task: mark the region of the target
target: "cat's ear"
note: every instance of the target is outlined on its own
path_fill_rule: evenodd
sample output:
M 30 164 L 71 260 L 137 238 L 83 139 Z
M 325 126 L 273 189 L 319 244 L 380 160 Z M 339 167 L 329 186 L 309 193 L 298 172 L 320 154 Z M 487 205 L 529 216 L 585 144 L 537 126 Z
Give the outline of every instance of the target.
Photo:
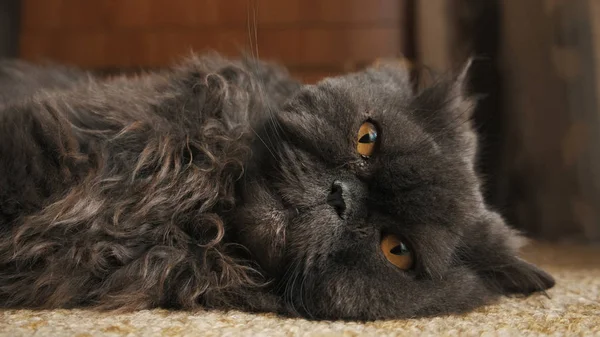
M 472 61 L 470 60 L 463 65 L 460 71 L 454 71 L 452 75 L 444 76 L 434 80 L 432 84 L 423 84 L 425 88 L 421 89 L 411 102 L 408 111 L 420 124 L 423 130 L 435 136 L 439 145 L 444 146 L 453 151 L 460 150 L 466 161 L 474 161 L 477 150 L 477 136 L 473 129 L 471 119 L 476 103 L 476 98 L 469 93 L 468 79 Z
M 555 281 L 552 276 L 538 267 L 515 256 L 506 257 L 504 266 L 491 269 L 479 274 L 489 286 L 504 294 L 516 294 L 529 295 L 533 293 L 547 290 L 555 285 Z
M 490 212 L 482 220 L 476 234 L 471 237 L 463 254 L 464 262 L 474 270 L 488 287 L 502 294 L 517 294 L 528 295 L 535 292 L 544 291 L 554 286 L 555 282 L 552 276 L 536 266 L 518 257 L 518 249 L 527 242 L 514 230 L 508 227 L 498 214 Z
M 472 95 L 469 84 L 470 74 L 472 70 L 473 58 L 469 58 L 459 69 L 451 72 L 445 76 L 427 76 L 428 73 L 421 73 L 420 89 L 413 102 L 414 108 L 428 120 L 435 119 L 447 126 L 449 121 L 459 123 L 469 120 L 471 117 L 478 97 Z

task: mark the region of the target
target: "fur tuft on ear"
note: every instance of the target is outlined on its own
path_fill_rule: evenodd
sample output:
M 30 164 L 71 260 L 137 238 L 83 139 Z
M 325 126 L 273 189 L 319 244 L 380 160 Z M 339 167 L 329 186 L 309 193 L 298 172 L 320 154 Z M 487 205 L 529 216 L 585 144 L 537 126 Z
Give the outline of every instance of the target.
M 466 249 L 462 250 L 462 261 L 476 272 L 489 288 L 504 295 L 516 294 L 529 295 L 533 293 L 547 290 L 555 285 L 553 277 L 533 264 L 529 263 L 518 257 L 518 250 L 524 241 L 516 231 L 508 227 L 497 213 L 488 212 L 484 219 L 479 223 L 476 233 L 471 237 Z
M 470 94 L 468 85 L 469 79 L 469 74 L 472 65 L 473 59 L 469 58 L 458 73 L 451 79 L 446 99 L 448 103 L 448 107 L 454 117 L 460 120 L 466 120 L 470 119 L 474 110 L 476 103 L 476 98 Z
M 469 57 L 466 62 L 462 65 L 461 69 L 458 73 L 454 82 L 457 87 L 460 91 L 461 94 L 465 94 L 468 91 L 467 86 L 469 78 L 469 73 L 471 69 L 473 62 L 473 57 Z

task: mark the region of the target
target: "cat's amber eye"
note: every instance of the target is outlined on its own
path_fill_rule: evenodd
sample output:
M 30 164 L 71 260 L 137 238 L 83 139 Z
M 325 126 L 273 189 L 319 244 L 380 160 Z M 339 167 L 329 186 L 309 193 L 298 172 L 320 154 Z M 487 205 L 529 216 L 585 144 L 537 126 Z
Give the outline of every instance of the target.
M 413 254 L 407 246 L 401 239 L 394 235 L 388 234 L 383 237 L 381 243 L 381 248 L 384 255 L 388 261 L 397 267 L 403 270 L 408 270 L 412 268 L 414 261 Z
M 357 151 L 361 156 L 366 157 L 370 157 L 375 150 L 378 138 L 377 128 L 373 123 L 369 122 L 364 122 L 361 126 L 358 133 L 357 142 Z

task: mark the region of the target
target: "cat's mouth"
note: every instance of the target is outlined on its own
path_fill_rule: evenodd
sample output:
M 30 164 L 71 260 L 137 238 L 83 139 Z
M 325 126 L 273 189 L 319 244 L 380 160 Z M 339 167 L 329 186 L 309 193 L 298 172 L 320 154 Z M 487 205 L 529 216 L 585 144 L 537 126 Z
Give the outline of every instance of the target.
M 414 255 L 412 250 L 406 241 L 397 236 L 393 234 L 384 234 L 382 238 L 380 245 L 381 250 L 388 261 L 395 266 L 403 270 L 408 270 L 412 269 L 415 263 L 414 259 Z

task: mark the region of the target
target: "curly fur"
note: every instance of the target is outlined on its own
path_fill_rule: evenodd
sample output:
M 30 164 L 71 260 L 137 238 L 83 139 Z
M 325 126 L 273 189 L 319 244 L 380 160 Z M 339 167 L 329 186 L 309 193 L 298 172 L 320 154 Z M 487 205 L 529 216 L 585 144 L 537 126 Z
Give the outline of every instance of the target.
M 423 150 L 427 153 L 460 147 L 460 153 L 428 166 L 416 166 L 424 175 L 454 175 L 439 186 L 453 193 L 423 195 L 386 206 L 386 202 L 396 202 L 396 187 L 407 191 L 408 185 L 374 181 L 372 189 L 387 194 L 373 210 L 413 204 L 412 208 L 395 214 L 406 219 L 428 219 L 444 226 L 454 226 L 452 221 L 478 224 L 480 241 L 462 245 L 458 228 L 442 233 L 415 228 L 412 237 L 422 252 L 423 277 L 430 280 L 407 286 L 402 298 L 381 297 L 379 291 L 388 286 L 383 279 L 365 279 L 371 272 L 397 277 L 398 272 L 377 264 L 360 271 L 351 266 L 375 255 L 354 256 L 336 245 L 343 239 L 349 244 L 376 240 L 387 219 L 372 228 L 363 225 L 346 232 L 324 207 L 315 219 L 315 197 L 327 192 L 329 172 L 315 155 L 317 149 L 298 150 L 285 140 L 294 135 L 310 149 L 310 139 L 336 133 L 327 129 L 345 117 L 336 118 L 325 124 L 306 112 L 327 116 L 324 110 L 349 109 L 357 103 L 325 97 L 351 84 L 359 97 L 399 91 L 395 99 L 409 99 L 403 75 L 390 67 L 325 82 L 320 89 L 302 87 L 277 66 L 252 60 L 230 61 L 214 55 L 200 58 L 194 55 L 172 69 L 137 76 L 102 80 L 76 70 L 8 62 L 0 63 L 0 188 L 0 306 L 48 308 L 85 306 L 125 310 L 164 307 L 191 309 L 199 307 L 271 311 L 322 318 L 352 318 L 367 319 L 435 314 L 468 310 L 503 292 L 527 293 L 548 288 L 553 283 L 548 275 L 513 258 L 512 235 L 499 217 L 488 221 L 474 214 L 475 210 L 484 212 L 473 168 L 474 136 L 469 127 L 455 129 L 440 142 L 435 117 L 425 117 L 423 129 L 438 146 Z M 423 105 L 436 110 L 461 110 L 467 100 L 448 103 L 441 98 L 455 87 L 442 85 L 431 89 L 427 95 L 411 98 L 414 110 Z M 343 155 L 344 149 L 327 148 L 330 160 L 356 160 Z M 441 213 L 419 213 L 435 199 Z M 491 261 L 508 265 L 507 272 L 495 269 L 486 273 Z M 440 286 L 433 280 L 456 277 L 457 282 Z M 413 169 L 394 161 L 405 173 L 410 175 Z M 386 98 L 371 104 L 392 104 L 391 95 Z M 460 260 L 468 262 L 450 271 L 451 265 Z M 419 303 L 400 308 L 396 301 Z M 489 249 L 496 249 L 501 258 L 488 255 Z M 296 122 L 313 129 L 301 131 Z M 469 272 L 467 265 L 475 266 L 476 273 Z M 480 283 L 478 276 L 493 281 Z M 439 302 L 445 292 L 449 301 Z M 317 219 L 331 219 L 322 225 Z M 472 259 L 479 254 L 487 259 Z
M 243 163 L 249 155 L 249 147 L 239 140 L 249 135 L 247 121 L 263 102 L 252 96 L 258 83 L 247 73 L 249 64 L 232 63 L 224 60 L 193 58 L 171 73 L 146 75 L 136 78 L 119 78 L 104 83 L 82 73 L 75 81 L 80 83 L 71 91 L 34 90 L 34 94 L 27 93 L 21 101 L 2 110 L 0 123 L 3 145 L 0 149 L 0 157 L 13 163 L 0 166 L 2 232 L 12 231 L 11 236 L 3 235 L 0 242 L 0 303 L 9 306 L 62 307 L 90 305 L 106 308 L 137 309 L 172 305 L 191 308 L 201 305 L 211 307 L 222 306 L 260 286 L 265 280 L 252 263 L 232 256 L 236 246 L 224 242 L 225 226 L 221 213 L 234 204 L 233 184 L 243 172 Z M 4 65 L 11 81 L 30 80 L 29 75 L 56 71 L 52 68 L 23 70 L 21 75 Z M 56 80 L 53 84 L 60 89 L 66 87 L 52 74 L 43 74 Z M 245 298 L 243 306 L 253 307 L 252 301 Z M 267 72 L 265 80 L 275 77 Z

